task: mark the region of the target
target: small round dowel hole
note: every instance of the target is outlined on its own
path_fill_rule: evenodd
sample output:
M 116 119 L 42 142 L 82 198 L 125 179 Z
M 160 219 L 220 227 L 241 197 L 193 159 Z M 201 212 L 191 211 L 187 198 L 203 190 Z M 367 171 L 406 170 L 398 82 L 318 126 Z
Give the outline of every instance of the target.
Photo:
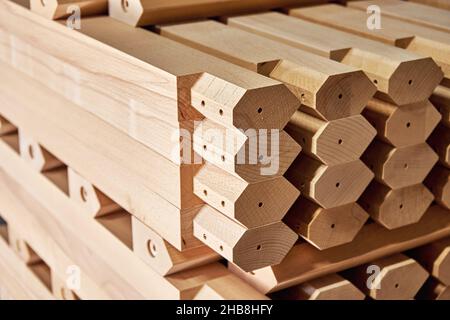
M 32 145 L 31 144 L 28 148 L 28 153 L 31 159 L 34 159 L 34 149 Z
M 260 109 L 259 107 L 257 111 L 260 115 L 261 114 L 263 110 L 260 106 Z
M 341 99 L 343 98 L 343 95 L 341 94 L 339 94 L 338 98 Z
M 224 163 L 226 159 L 224 155 L 222 155 L 221 158 L 221 159 Z
M 206 197 L 208 194 L 208 193 L 206 189 L 204 191 L 203 189 L 203 193 Z
M 224 250 L 223 245 L 220 245 L 219 249 L 220 247 L 220 251 L 223 251 Z
M 410 128 L 411 127 L 411 123 L 409 122 L 407 122 L 406 125 L 407 128 Z
M 337 182 L 335 186 L 337 187 L 335 188 L 339 188 L 341 184 L 339 183 L 341 182 Z
M 88 195 L 86 190 L 83 185 L 82 187 L 81 185 L 80 191 L 80 195 L 83 202 L 87 202 L 87 199 Z
M 301 95 L 301 99 L 302 101 L 305 100 L 305 93 L 302 93 Z
M 413 81 L 412 79 L 407 82 L 409 83 L 407 84 L 412 85 Z
M 263 202 L 259 202 L 258 205 L 259 208 L 263 207 Z
M 262 247 L 261 245 L 257 245 L 256 250 L 259 251 L 263 248 Z
M 407 163 L 405 163 L 403 167 L 405 168 L 403 169 L 408 169 L 408 167 L 409 167 Z
M 221 206 L 224 207 L 225 207 L 225 201 L 221 201 Z
M 401 205 L 400 203 L 399 208 L 401 211 L 404 207 L 404 205 L 402 204 Z
M 204 100 L 201 101 L 201 106 L 204 107 L 206 106 L 206 104 Z
M 121 6 L 123 11 L 127 12 L 129 7 L 129 3 L 128 0 L 121 0 Z
M 206 240 L 207 240 L 207 238 L 206 234 L 203 234 L 203 239 Z
M 339 139 L 338 142 L 339 145 L 342 145 L 343 144 L 343 140 L 341 139 Z
M 155 258 L 157 254 L 157 248 L 155 244 L 150 238 L 147 242 L 147 248 L 149 255 L 153 258 Z
M 375 79 L 372 81 L 376 84 L 378 84 L 378 81 Z
M 397 282 L 395 285 L 396 290 L 398 287 L 399 289 L 399 284 Z
M 207 150 L 207 146 L 205 145 L 203 145 L 203 149 L 206 151 Z
M 224 113 L 222 109 L 220 109 L 219 112 L 220 115 L 223 116 L 223 112 Z
M 331 224 L 331 229 L 335 229 L 336 225 L 335 224 Z

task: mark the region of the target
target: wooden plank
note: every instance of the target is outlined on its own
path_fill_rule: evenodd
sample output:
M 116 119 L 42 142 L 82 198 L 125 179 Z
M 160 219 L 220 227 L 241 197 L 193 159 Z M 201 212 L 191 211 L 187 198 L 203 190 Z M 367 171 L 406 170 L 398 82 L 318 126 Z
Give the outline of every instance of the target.
M 425 180 L 424 183 L 430 190 L 434 195 L 436 200 L 439 204 L 445 208 L 450 209 L 450 170 L 440 165 L 436 165 L 428 176 Z
M 205 206 L 200 211 L 194 219 L 194 235 L 204 243 L 229 261 L 234 263 L 244 270 L 249 271 L 280 263 L 298 239 L 297 235 L 281 221 L 253 228 L 247 228 L 223 215 L 219 212 L 209 207 Z
M 331 274 L 326 276 L 318 278 L 273 294 L 272 297 L 276 299 L 291 300 L 347 300 L 365 300 L 365 295 L 349 281 L 337 274 Z
M 423 25 L 442 31 L 450 32 L 450 14 L 448 11 L 439 9 L 424 5 L 408 2 L 393 0 L 378 0 L 376 1 L 360 1 L 348 3 L 348 6 L 366 11 L 367 7 L 371 5 L 376 5 L 380 7 L 382 14 L 391 17 L 401 20 L 412 22 L 416 24 Z
M 380 141 L 374 141 L 364 154 L 361 159 L 374 173 L 377 181 L 386 185 L 392 189 L 398 189 L 417 184 L 422 183 L 438 160 L 438 156 L 433 151 L 428 144 L 424 143 L 407 147 L 394 148 Z
M 330 209 L 325 209 L 304 198 L 300 198 L 289 211 L 283 221 L 293 230 L 304 239 L 319 249 L 323 250 L 351 242 L 366 222 L 369 216 L 358 204 L 354 203 Z
M 413 259 L 401 254 L 391 256 L 372 261 L 368 263 L 352 269 L 347 270 L 341 274 L 355 285 L 364 293 L 373 299 L 378 300 L 405 300 L 413 298 L 422 286 L 428 277 L 428 273 Z
M 446 238 L 439 241 L 434 242 L 428 245 L 417 248 L 410 251 L 406 254 L 414 259 L 420 263 L 431 275 L 437 279 L 446 286 L 450 286 L 450 238 Z
M 404 105 L 422 101 L 429 97 L 435 88 L 443 78 L 443 73 L 431 58 L 425 58 L 414 53 L 370 40 L 303 20 L 274 12 L 269 13 L 237 17 L 228 19 L 228 24 L 256 33 L 323 56 L 363 70 L 378 88 L 377 97 L 393 102 L 398 105 Z
M 73 291 L 68 288 L 66 282 L 61 279 L 53 272 L 51 274 L 51 285 L 53 296 L 58 300 L 80 300 L 80 298 Z
M 435 90 L 433 94 L 430 98 L 430 100 L 435 106 L 442 115 L 442 123 L 448 127 L 450 126 L 450 88 L 449 88 L 442 86 L 438 86 Z
M 409 0 L 409 1 L 427 5 L 436 7 L 438 8 L 450 10 L 450 4 L 448 1 L 444 0 Z
M 37 254 L 21 236 L 14 230 L 13 226 L 8 226 L 8 241 L 12 250 L 28 265 L 37 264 L 43 260 Z
M 438 155 L 440 164 L 450 169 L 450 132 L 449 128 L 443 125 L 439 125 L 433 132 L 427 141 L 428 143 Z
M 398 189 L 391 189 L 384 185 L 374 181 L 368 187 L 358 201 L 361 206 L 370 214 L 371 218 L 386 228 L 391 230 L 416 223 L 421 219 L 435 198 L 432 193 L 423 185 L 419 184 Z
M 411 249 L 450 236 L 450 215 L 448 210 L 443 209 L 438 206 L 433 206 L 417 224 L 390 231 L 377 224 L 371 224 L 365 227 L 361 231 L 351 243 L 334 248 L 321 251 L 306 243 L 297 244 L 279 265 L 265 268 L 247 273 L 230 264 L 229 268 L 238 275 L 263 293 L 275 292 L 327 274 L 339 272 L 374 260 Z
M 36 172 L 22 160 L 4 143 L 0 141 L 0 164 L 5 172 L 14 172 L 14 178 L 2 174 L 0 181 L 2 212 L 8 222 L 25 231 L 20 233 L 35 240 L 26 239 L 29 243 L 33 243 L 40 256 L 44 257 L 52 266 L 52 270 L 57 269 L 51 264 L 58 252 L 66 252 L 72 261 L 68 260 L 58 261 L 56 265 L 65 271 L 69 265 L 77 265 L 83 270 L 84 278 L 89 277 L 104 285 L 91 298 L 96 299 L 107 297 L 111 299 L 191 299 L 207 281 L 230 274 L 222 265 L 216 263 L 182 272 L 172 276 L 162 277 L 150 268 L 142 261 L 123 243 L 101 225 L 93 222 L 92 218 L 83 213 L 82 209 L 40 174 Z M 39 251 L 36 246 L 37 242 L 48 244 Z M 43 204 L 34 199 L 53 199 Z M 44 234 L 54 241 L 39 240 Z M 93 288 L 84 281 L 82 289 Z M 133 272 L 129 272 L 129 264 L 133 264 Z M 76 292 L 82 299 L 86 298 L 82 295 Z M 83 230 L 82 235 L 78 230 Z M 45 250 L 50 253 L 44 254 Z M 37 230 L 46 230 L 41 232 Z
M 104 14 L 107 13 L 108 7 L 108 0 L 30 0 L 30 7 L 32 11 L 48 19 L 52 19 L 54 20 L 67 18 L 74 14 L 76 8 L 78 9 L 81 16 L 84 17 L 94 15 Z
M 360 113 L 368 100 L 375 92 L 375 88 L 362 73 L 354 68 L 342 65 L 318 56 L 236 28 L 232 28 L 215 21 L 205 21 L 192 23 L 159 27 L 162 35 L 246 68 L 284 82 L 302 103 L 299 109 L 326 120 L 333 120 L 355 115 Z
M 19 300 L 52 300 L 54 299 L 51 293 L 45 286 L 28 267 L 28 266 L 15 255 L 8 246 L 4 239 L 0 239 L 0 276 L 1 290 L 2 294 L 5 293 L 12 298 Z
M 137 256 L 149 265 L 156 271 L 163 276 L 173 274 L 185 270 L 190 269 L 219 260 L 220 256 L 206 246 L 202 246 L 180 252 L 168 243 L 149 227 L 145 225 L 137 219 L 133 217 L 132 222 L 133 250 Z
M 377 138 L 396 147 L 403 147 L 410 146 L 422 143 L 426 141 L 441 119 L 441 115 L 429 101 L 421 102 L 406 106 L 398 107 L 392 104 L 376 99 L 371 99 L 363 112 L 364 117 L 376 128 L 378 134 Z
M 392 45 L 411 51 L 423 56 L 431 56 L 443 70 L 446 79 L 450 79 L 450 39 L 447 32 L 441 31 L 392 18 L 387 16 L 383 16 L 381 29 L 367 27 L 368 15 L 365 8 L 364 11 L 332 4 L 327 5 L 290 10 L 290 14 L 310 21 L 338 29 Z M 385 12 L 381 11 L 381 15 Z
M 108 125 L 98 118 L 56 95 L 52 91 L 5 65 L 2 65 L 2 76 L 9 81 L 2 81 L 0 113 L 8 116 L 27 129 L 39 143 L 65 163 L 91 181 L 126 210 L 154 228 L 161 235 L 178 249 L 200 244 L 193 237 L 189 225 L 194 213 L 189 207 L 201 201 L 188 196 L 193 182 L 184 178 L 183 172 L 190 170 L 189 167 L 180 167 L 152 151 L 128 136 Z M 18 86 L 31 94 L 18 96 L 15 91 Z M 69 113 L 73 121 L 64 121 Z M 188 208 L 180 210 L 184 205 Z M 46 123 L 45 127 L 40 123 Z
M 310 2 L 312 0 L 248 0 L 244 1 L 236 0 L 167 0 L 163 1 L 159 0 L 149 0 L 127 1 L 115 0 L 110 2 L 110 15 L 115 18 L 133 26 L 139 26 L 165 23 L 224 15 L 229 15 L 245 13 L 257 11 L 265 11 L 271 9 Z M 323 2 L 327 0 L 315 0 L 315 2 Z
M 324 165 L 318 161 L 306 156 L 300 156 L 290 168 L 286 174 L 286 178 L 295 186 L 300 190 L 302 195 L 310 200 L 327 209 L 356 202 L 370 182 L 373 178 L 373 173 L 359 160 L 333 166 L 328 166 Z

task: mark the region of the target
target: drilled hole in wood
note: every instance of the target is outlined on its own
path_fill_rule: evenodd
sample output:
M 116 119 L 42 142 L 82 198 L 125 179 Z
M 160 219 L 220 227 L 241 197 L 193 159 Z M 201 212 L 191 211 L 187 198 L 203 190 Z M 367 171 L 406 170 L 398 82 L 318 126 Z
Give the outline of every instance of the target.
M 303 92 L 301 95 L 301 100 L 303 101 L 305 99 L 305 95 Z
M 226 159 L 224 155 L 222 155 L 221 158 L 224 163 Z
M 203 190 L 204 195 L 207 196 L 208 194 L 207 190 L 205 190 L 207 189 Z
M 203 234 L 203 239 L 206 240 L 207 240 L 207 238 L 206 234 Z
M 336 188 L 338 188 L 340 187 L 340 183 L 338 183 L 340 182 L 336 183 L 335 187 L 336 185 Z
M 219 247 L 222 252 L 224 249 L 222 245 L 219 246 L 221 247 Z
M 80 195 L 83 202 L 87 202 L 87 197 L 88 195 L 86 190 L 83 185 L 82 187 L 81 185 L 80 190 Z
M 404 207 L 404 205 L 402 204 L 400 204 L 399 208 L 401 211 Z
M 375 79 L 372 81 L 376 84 L 378 84 L 378 81 Z
M 223 207 L 225 207 L 225 201 L 221 201 L 222 208 Z
M 259 245 L 255 248 L 259 251 L 263 248 L 261 247 L 263 246 Z
M 222 116 L 224 112 L 223 111 L 221 108 L 219 111 L 220 116 L 221 115 Z
M 122 0 L 121 3 L 121 4 L 123 11 L 127 12 L 128 8 L 129 8 L 129 4 L 128 0 Z
M 411 127 L 411 123 L 409 121 L 406 125 L 407 128 L 410 128 Z
M 403 167 L 405 168 L 403 169 L 408 169 L 408 164 L 406 162 Z
M 331 229 L 333 229 L 337 226 L 334 224 L 333 224 L 331 225 Z
M 262 113 L 263 109 L 262 108 L 258 108 L 257 112 L 260 114 Z
M 147 242 L 147 247 L 148 253 L 149 253 L 151 257 L 155 258 L 157 253 L 157 249 L 155 244 L 153 243 L 151 239 L 150 238 Z
M 338 98 L 341 99 L 342 99 L 343 95 L 341 94 L 339 94 Z
M 408 83 L 410 85 L 412 85 L 413 81 L 414 80 L 409 80 Z
M 201 101 L 201 106 L 203 106 L 203 108 L 206 104 L 204 100 Z
M 34 159 L 34 149 L 32 145 L 31 144 L 28 148 L 28 152 L 30 157 L 32 158 L 30 159 Z
M 207 150 L 207 146 L 205 145 L 203 145 L 203 149 L 206 151 Z
M 259 209 L 260 208 L 263 206 L 263 202 L 259 202 L 258 205 Z
M 343 144 L 343 140 L 341 139 L 339 139 L 338 142 L 339 145 L 342 145 Z
M 395 288 L 399 288 L 399 284 L 397 284 L 399 283 L 395 284 Z

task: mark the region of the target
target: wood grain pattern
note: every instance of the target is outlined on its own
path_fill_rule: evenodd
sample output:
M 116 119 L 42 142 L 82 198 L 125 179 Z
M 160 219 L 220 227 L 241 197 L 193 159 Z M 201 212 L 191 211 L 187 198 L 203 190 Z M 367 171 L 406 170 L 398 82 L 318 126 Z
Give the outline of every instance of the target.
M 338 272 L 384 257 L 436 241 L 450 235 L 450 216 L 448 210 L 433 205 L 417 224 L 390 231 L 377 224 L 366 225 L 351 243 L 327 250 L 321 251 L 306 243 L 297 244 L 279 265 L 256 270 L 251 273 L 247 273 L 230 264 L 229 268 L 235 273 L 263 293 L 275 292 L 310 280 L 325 275 Z
M 363 70 L 378 88 L 377 97 L 393 102 L 398 105 L 403 105 L 422 101 L 429 97 L 435 88 L 443 78 L 443 73 L 431 58 L 426 58 L 405 50 L 393 47 L 344 32 L 278 13 L 269 13 L 237 17 L 228 19 L 228 24 L 256 33 L 343 63 Z
M 55 20 L 67 18 L 74 13 L 74 6 L 77 7 L 82 17 L 103 14 L 107 13 L 108 7 L 108 0 L 39 0 L 30 0 L 30 7 L 32 11 L 46 18 Z

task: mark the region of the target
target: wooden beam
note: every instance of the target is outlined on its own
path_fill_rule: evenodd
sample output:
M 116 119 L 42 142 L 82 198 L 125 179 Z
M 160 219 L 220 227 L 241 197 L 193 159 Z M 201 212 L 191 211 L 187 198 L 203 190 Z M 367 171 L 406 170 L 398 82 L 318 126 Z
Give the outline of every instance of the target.
M 449 1 L 443 0 L 409 0 L 409 1 L 427 5 L 436 7 L 438 8 L 450 10 L 450 3 L 447 2 Z
M 363 208 L 370 214 L 371 218 L 390 230 L 417 223 L 423 216 L 433 201 L 434 199 L 433 195 L 424 185 L 419 184 L 398 189 L 391 189 L 384 185 L 374 181 L 368 187 L 358 201 Z
M 323 56 L 363 70 L 378 88 L 376 96 L 399 105 L 409 104 L 422 101 L 429 97 L 435 88 L 443 78 L 443 73 L 431 58 L 426 58 L 410 52 L 330 28 L 278 13 L 273 12 L 262 14 L 230 18 L 227 24 L 244 29 Z
M 284 222 L 304 239 L 319 249 L 323 250 L 351 242 L 366 222 L 369 216 L 358 204 L 354 203 L 330 209 L 325 209 L 302 197 L 293 205 L 284 219 Z
M 75 8 L 77 8 L 82 17 L 103 14 L 107 13 L 108 9 L 108 0 L 30 0 L 30 7 L 32 11 L 48 19 L 54 20 L 67 18 L 75 13 Z
M 425 180 L 424 183 L 430 190 L 434 195 L 436 200 L 439 204 L 445 208 L 450 209 L 450 170 L 440 165 L 436 165 L 428 176 Z
M 230 27 L 215 21 L 205 21 L 192 23 L 159 27 L 162 35 L 246 68 L 284 82 L 302 103 L 300 110 L 325 120 L 333 120 L 358 114 L 363 110 L 365 104 L 374 93 L 376 89 L 362 73 L 354 68 L 342 65 L 299 49 L 294 48 L 245 31 Z
M 338 272 L 384 257 L 411 249 L 450 236 L 450 216 L 447 210 L 434 205 L 417 224 L 390 231 L 377 224 L 366 225 L 351 243 L 334 248 L 321 251 L 306 243 L 301 243 L 295 246 L 281 263 L 275 266 L 264 268 L 247 273 L 230 264 L 229 268 L 235 273 L 263 293 L 275 292 L 328 274 Z
M 377 181 L 384 184 L 393 189 L 398 189 L 417 184 L 422 183 L 438 160 L 438 156 L 433 151 L 428 144 L 424 143 L 407 147 L 394 148 L 389 145 L 379 141 L 374 141 L 369 147 L 361 159 L 374 173 Z
M 357 1 L 348 3 L 349 7 L 360 9 L 366 11 L 367 7 L 371 5 L 375 5 L 379 6 L 383 15 L 425 26 L 431 27 L 431 28 L 443 31 L 450 32 L 450 14 L 448 11 L 424 5 L 414 3 L 395 0 L 378 0 L 376 1 Z
M 28 265 L 36 264 L 42 261 L 41 257 L 39 257 L 36 253 L 22 237 L 14 230 L 13 226 L 9 226 L 8 231 L 8 239 L 10 246 L 19 257 Z
M 450 126 L 450 88 L 449 88 L 442 86 L 438 86 L 435 90 L 433 94 L 430 98 L 430 100 L 442 115 L 442 123 L 448 127 Z
M 439 125 L 433 132 L 427 141 L 428 143 L 438 155 L 440 164 L 450 169 L 450 129 L 443 125 Z
M 423 56 L 431 56 L 442 69 L 447 80 L 450 78 L 450 40 L 447 32 L 441 31 L 392 18 L 387 15 L 382 17 L 382 29 L 370 28 L 367 27 L 368 15 L 365 8 L 363 11 L 352 8 L 348 8 L 333 4 L 291 10 L 289 14 L 320 24 L 335 28 L 361 36 L 409 50 Z M 386 13 L 381 10 L 381 14 Z

